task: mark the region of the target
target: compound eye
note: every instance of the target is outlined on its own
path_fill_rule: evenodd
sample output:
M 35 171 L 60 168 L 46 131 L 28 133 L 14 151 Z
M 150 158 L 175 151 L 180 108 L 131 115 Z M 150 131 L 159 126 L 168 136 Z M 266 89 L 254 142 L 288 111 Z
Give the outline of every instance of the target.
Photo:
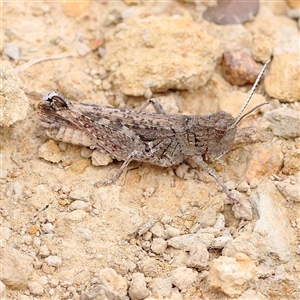
M 219 140 L 226 134 L 227 130 L 227 125 L 228 125 L 226 120 L 224 119 L 220 119 L 216 122 L 214 130 L 215 134 L 215 135 Z
M 48 93 L 43 97 L 43 101 L 47 103 L 50 107 L 56 110 L 60 110 L 63 109 L 68 108 L 68 102 L 62 94 L 55 92 L 50 92 L 52 93 Z

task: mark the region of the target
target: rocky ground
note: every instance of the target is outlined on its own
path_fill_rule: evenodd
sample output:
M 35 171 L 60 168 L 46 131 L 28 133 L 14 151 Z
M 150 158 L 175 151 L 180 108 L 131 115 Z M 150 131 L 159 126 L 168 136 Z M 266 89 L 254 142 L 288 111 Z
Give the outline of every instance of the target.
M 215 1 L 163 1 L 151 2 L 125 0 L 121 1 L 50 2 L 2 2 L 1 116 L 0 180 L 1 186 L 1 228 L 0 287 L 1 299 L 213 299 L 300 299 L 300 271 L 300 215 L 299 174 L 300 149 L 299 30 L 297 1 L 261 2 L 257 15 L 244 24 L 218 25 L 203 18 L 203 14 Z M 242 200 L 243 206 L 232 205 L 214 181 L 190 160 L 171 168 L 163 168 L 144 163 L 133 163 L 114 185 L 96 188 L 93 183 L 113 176 L 121 164 L 87 148 L 49 140 L 39 122 L 37 106 L 48 91 L 58 90 L 73 101 L 127 108 L 137 107 L 149 97 L 156 96 L 168 113 L 209 114 L 223 109 L 235 116 L 245 99 L 257 74 L 272 53 L 274 57 L 268 68 L 265 77 L 249 107 L 267 100 L 270 104 L 264 106 L 243 121 L 231 151 L 211 164 L 231 192 Z

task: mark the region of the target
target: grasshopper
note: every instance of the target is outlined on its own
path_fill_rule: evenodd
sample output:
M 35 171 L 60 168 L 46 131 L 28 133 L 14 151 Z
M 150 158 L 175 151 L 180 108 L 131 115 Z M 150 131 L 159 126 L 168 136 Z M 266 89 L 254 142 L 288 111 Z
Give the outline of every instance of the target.
M 268 60 L 262 69 L 240 111 L 236 117 L 231 116 L 228 112 L 221 111 L 208 115 L 184 115 L 166 114 L 156 98 L 148 99 L 138 110 L 124 110 L 111 107 L 71 102 L 58 92 L 47 93 L 38 107 L 38 113 L 49 137 L 55 140 L 85 146 L 103 151 L 120 161 L 124 161 L 121 167 L 111 179 L 104 181 L 96 182 L 96 186 L 110 184 L 115 182 L 132 160 L 145 162 L 163 167 L 167 167 L 180 164 L 185 158 L 191 158 L 204 170 L 215 179 L 227 196 L 236 203 L 241 203 L 228 190 L 212 168 L 205 163 L 206 159 L 217 159 L 229 151 L 234 141 L 238 125 L 242 119 L 267 102 L 258 105 L 244 114 L 243 113 L 253 94 L 270 60 Z M 156 113 L 142 112 L 149 105 L 153 105 Z

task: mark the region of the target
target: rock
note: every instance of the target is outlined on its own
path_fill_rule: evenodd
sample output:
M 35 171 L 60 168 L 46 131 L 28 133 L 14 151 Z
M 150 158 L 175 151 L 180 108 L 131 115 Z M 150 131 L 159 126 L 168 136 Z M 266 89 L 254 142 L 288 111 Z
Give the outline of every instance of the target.
M 3 51 L 3 55 L 7 55 L 10 58 L 14 60 L 19 60 L 20 58 L 20 49 L 17 45 L 10 43 L 8 43 L 5 47 Z
M 16 290 L 22 290 L 27 286 L 29 278 L 33 272 L 32 262 L 32 258 L 28 256 L 23 254 L 17 250 L 6 245 L 2 245 L 0 251 L 0 260 L 1 280 L 4 285 L 9 289 Z
M 151 244 L 151 248 L 152 252 L 154 252 L 156 254 L 163 254 L 167 247 L 167 243 L 164 239 L 160 238 L 154 238 Z
M 262 66 L 254 61 L 252 57 L 246 52 L 235 50 L 227 50 L 223 53 L 222 64 L 222 69 L 223 77 L 229 82 L 234 85 L 241 86 L 248 84 L 253 84 L 257 78 L 262 68 Z
M 300 142 L 296 149 L 287 149 L 284 156 L 284 165 L 282 171 L 283 174 L 292 175 L 296 174 L 300 169 Z
M 92 208 L 90 204 L 90 203 L 83 201 L 77 200 L 73 202 L 69 205 L 69 209 L 70 211 L 79 210 L 83 210 L 87 212 L 90 212 Z
M 60 267 L 62 263 L 62 259 L 58 256 L 54 256 L 52 255 L 53 256 L 49 256 L 43 261 L 45 261 L 47 265 L 58 268 L 59 267 Z
M 167 224 L 165 224 L 164 227 L 165 227 L 165 231 L 167 235 L 167 238 L 176 237 L 174 236 L 179 236 L 180 234 L 180 230 Z
M 168 240 L 168 246 L 170 246 L 176 249 L 180 249 L 186 251 L 190 251 L 192 245 L 203 243 L 203 242 L 200 236 L 196 234 L 187 234 L 175 237 L 174 237 Z M 214 238 L 213 234 L 212 236 L 212 240 Z
M 113 78 L 114 84 L 120 86 L 120 92 L 127 95 L 140 96 L 146 95 L 150 97 L 152 93 L 166 91 L 170 89 L 184 90 L 185 89 L 191 90 L 196 89 L 204 85 L 212 75 L 218 56 L 220 55 L 218 42 L 210 36 L 197 24 L 188 15 L 175 17 L 157 16 L 151 16 L 144 17 L 130 17 L 116 27 L 112 33 L 106 40 L 106 45 L 107 53 L 104 58 L 104 63 L 107 70 L 113 71 Z M 165 49 L 173 49 L 172 55 Z M 205 59 L 199 59 L 200 55 L 205 55 Z M 125 45 L 124 40 L 130 42 Z M 150 63 L 149 57 L 152 58 Z
M 120 275 L 118 275 L 116 271 L 110 268 L 105 268 L 100 270 L 99 275 L 100 284 L 104 285 L 106 289 L 105 292 L 108 292 L 113 294 L 118 293 L 116 294 L 124 298 L 127 293 L 127 289 L 128 285 L 126 279 Z M 109 296 L 107 297 L 111 299 Z
M 269 176 L 273 174 L 277 174 L 282 167 L 283 163 L 283 154 L 280 145 L 272 144 L 269 145 L 263 144 L 252 145 L 252 154 L 248 157 L 245 175 L 246 180 L 249 182 L 255 178 L 258 178 L 264 176 Z
M 152 294 L 155 299 L 161 299 L 166 297 L 167 298 L 171 295 L 172 289 L 172 282 L 171 278 L 165 278 L 155 277 L 157 278 L 153 278 L 151 283 L 150 283 L 152 290 Z
M 8 127 L 17 122 L 25 119 L 29 108 L 29 103 L 28 99 L 22 89 L 22 81 L 17 75 L 15 71 L 7 60 L 3 60 L 2 65 L 2 71 L 0 87 L 0 126 Z
M 172 284 L 179 288 L 179 290 L 181 290 L 189 287 L 197 278 L 198 274 L 193 270 L 189 268 L 183 267 L 179 267 L 172 271 L 171 277 L 172 283 Z
M 209 253 L 207 250 L 206 246 L 202 243 L 198 243 L 191 246 L 189 254 L 189 258 L 187 260 L 187 266 L 189 267 L 196 268 L 200 270 L 201 270 L 205 269 L 208 265 L 209 261 Z
M 133 273 L 132 276 L 132 278 L 130 286 L 128 293 L 129 293 L 130 299 L 134 300 L 138 300 L 146 298 L 150 293 L 149 289 L 147 288 L 144 274 L 140 273 Z
M 274 110 L 268 112 L 264 114 L 264 117 L 270 121 L 271 123 L 270 127 L 274 135 L 282 137 L 287 139 L 288 138 L 300 137 L 300 112 L 286 107 L 281 107 Z
M 28 283 L 28 288 L 31 294 L 33 294 L 35 296 L 41 296 L 44 292 L 44 290 L 41 284 L 35 281 L 32 281 Z
M 81 17 L 88 13 L 90 2 L 91 1 L 87 0 L 85 1 L 76 3 L 76 5 L 73 4 L 75 3 L 67 2 L 62 2 L 61 5 L 62 12 L 68 17 L 72 18 L 76 18 Z
M 140 271 L 146 276 L 149 277 L 156 277 L 158 274 L 158 264 L 157 260 L 151 257 L 146 257 L 138 263 Z
M 274 57 L 271 63 L 270 71 L 269 72 L 265 79 L 265 88 L 269 96 L 276 98 L 284 102 L 291 102 L 300 101 L 300 96 L 299 73 L 300 64 L 299 57 L 299 52 L 295 53 L 287 53 L 275 56 Z M 284 70 L 284 76 L 282 76 L 282 70 Z
M 153 237 L 158 238 L 166 238 L 166 235 L 165 230 L 162 224 L 158 223 L 155 223 L 151 229 L 150 230 L 151 233 L 152 231 Z
M 273 50 L 271 38 L 265 35 L 261 34 L 254 34 L 253 39 L 253 44 L 251 50 L 254 60 L 258 61 L 264 64 L 272 55 Z
M 298 173 L 295 177 L 294 179 L 289 178 L 285 180 L 281 181 L 276 184 L 276 186 L 280 193 L 289 201 L 300 202 L 300 193 L 299 189 L 300 183 L 300 173 Z
M 85 189 L 75 189 L 71 191 L 69 195 L 70 199 L 77 200 L 86 201 L 84 202 L 89 202 L 90 200 L 90 191 L 89 191 Z
M 247 288 L 251 280 L 253 279 L 257 272 L 255 264 L 251 260 L 246 254 L 238 253 L 235 258 L 222 256 L 218 258 L 213 260 L 209 273 L 208 278 L 210 286 L 220 290 L 226 294 L 231 297 L 236 297 L 241 295 Z
M 43 158 L 45 160 L 53 163 L 57 163 L 61 161 L 63 157 L 56 143 L 52 140 L 48 140 L 48 141 L 41 146 L 40 145 L 38 156 L 39 158 Z
M 248 96 L 248 93 L 246 93 L 239 91 L 232 91 L 232 92 L 225 94 L 220 98 L 219 103 L 219 108 L 220 110 L 228 112 L 230 114 L 235 117 L 239 112 L 244 103 Z M 266 99 L 260 94 L 254 94 L 251 99 L 251 100 L 247 106 L 247 108 L 245 112 L 250 110 L 256 106 L 264 102 L 266 102 Z M 256 110 L 251 114 L 258 114 L 260 110 Z
M 111 156 L 105 153 L 103 153 L 97 150 L 94 150 L 92 153 L 91 157 L 92 159 L 92 165 L 97 166 L 104 166 L 110 164 L 113 160 Z
M 221 254 L 224 256 L 234 257 L 238 253 L 243 253 L 247 255 L 254 263 L 258 264 L 262 261 L 266 260 L 268 253 L 266 240 L 258 233 L 250 233 L 244 232 L 234 239 L 231 238 L 225 246 Z
M 258 187 L 255 194 L 250 195 L 250 200 L 259 217 L 253 231 L 262 235 L 270 250 L 269 258 L 273 263 L 286 263 L 290 261 L 291 257 L 291 247 L 296 243 L 295 238 L 292 233 L 292 229 L 289 220 L 288 214 L 283 197 L 278 191 L 273 183 L 269 180 L 264 180 Z
M 48 234 L 46 233 L 50 233 L 54 231 L 55 231 L 55 226 L 53 224 L 49 223 L 46 223 L 41 225 L 41 229 L 44 233 Z
M 204 13 L 203 18 L 208 21 L 213 22 L 220 25 L 233 24 L 241 24 L 246 22 L 252 19 L 258 13 L 259 7 L 259 1 L 256 0 L 251 2 L 241 2 L 237 6 L 236 1 L 232 0 L 224 1 L 218 0 L 216 6 L 208 7 Z

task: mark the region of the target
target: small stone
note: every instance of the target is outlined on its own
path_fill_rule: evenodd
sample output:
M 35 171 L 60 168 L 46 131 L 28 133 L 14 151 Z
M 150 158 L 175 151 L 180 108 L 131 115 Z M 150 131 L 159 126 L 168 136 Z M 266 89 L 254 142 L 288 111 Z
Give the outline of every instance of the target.
M 19 60 L 20 58 L 20 50 L 18 46 L 14 44 L 10 43 L 6 45 L 3 51 L 3 55 L 7 55 L 9 57 L 14 60 Z
M 83 147 L 81 150 L 81 157 L 87 159 L 91 157 L 93 150 L 90 149 L 86 147 Z
M 253 59 L 248 53 L 236 50 L 226 50 L 223 54 L 222 65 L 222 69 L 223 77 L 229 82 L 234 85 L 241 86 L 248 84 L 253 84 L 257 78 L 262 68 L 262 66 L 254 61 Z
M 242 181 L 244 182 L 239 183 L 237 187 L 237 190 L 240 192 L 244 192 L 244 193 L 248 191 L 249 190 L 249 186 L 247 182 L 246 181 Z
M 268 112 L 264 114 L 264 117 L 269 120 L 272 124 L 270 126 L 271 130 L 273 131 L 274 135 L 279 136 L 285 138 L 290 138 L 299 137 L 300 135 L 300 112 L 289 108 L 283 107 L 281 107 L 274 110 Z
M 140 300 L 146 298 L 150 293 L 149 289 L 147 287 L 145 278 L 144 274 L 140 273 L 134 273 L 132 276 L 131 285 L 130 283 L 129 293 L 130 299 L 135 300 Z
M 122 297 L 125 297 L 127 293 L 127 289 L 128 285 L 126 279 L 120 275 L 118 275 L 116 271 L 110 268 L 105 268 L 100 270 L 99 275 L 99 280 L 101 284 L 108 288 L 117 293 Z
M 158 273 L 158 263 L 156 259 L 150 257 L 146 257 L 140 262 L 139 267 L 140 270 L 145 276 L 150 277 L 156 277 Z
M 180 230 L 167 224 L 165 224 L 165 231 L 167 235 L 167 238 L 176 237 L 174 236 L 179 236 L 180 234 Z
M 62 11 L 67 17 L 74 18 L 81 17 L 86 14 L 88 13 L 90 2 L 91 1 L 87 0 L 85 1 L 79 2 L 74 5 L 74 3 L 70 2 L 62 2 L 61 5 Z
M 28 283 L 28 288 L 31 294 L 35 295 L 36 296 L 41 296 L 44 292 L 44 290 L 41 284 L 35 281 L 32 281 Z
M 10 238 L 11 234 L 11 229 L 10 229 L 7 227 L 1 226 L 0 229 L 0 236 L 4 238 L 6 240 L 8 240 Z
M 156 277 L 158 278 L 153 278 L 151 285 L 153 297 L 155 297 L 155 299 L 160 299 L 167 298 L 169 299 L 170 294 L 171 296 L 172 288 L 172 282 L 171 278 L 164 278 Z
M 160 238 L 154 238 L 152 242 L 151 247 L 152 252 L 153 252 L 157 254 L 161 254 L 165 251 L 167 247 L 167 243 L 164 239 Z
M 32 258 L 27 255 L 22 254 L 21 252 L 11 247 L 2 245 L 0 250 L 1 254 L 0 264 L 1 276 L 1 282 L 5 285 L 7 289 L 14 290 L 21 290 L 25 288 L 28 283 L 29 276 L 33 275 Z
M 284 197 L 288 200 L 296 202 L 300 202 L 300 193 L 299 189 L 300 183 L 300 174 L 299 172 L 296 176 L 296 182 L 295 182 L 292 184 L 290 179 L 289 178 L 280 182 L 279 182 L 276 184 L 277 188 Z
M 166 235 L 163 225 L 159 223 L 155 223 L 155 224 L 150 230 L 152 233 L 154 237 L 161 238 L 166 238 Z
M 50 252 L 47 246 L 48 245 L 43 245 L 40 247 L 39 254 L 42 258 L 48 257 L 50 254 Z
M 267 36 L 262 34 L 255 34 L 253 37 L 253 42 L 251 51 L 254 59 L 262 63 L 266 63 L 267 60 L 271 57 L 273 50 L 272 42 L 270 38 L 270 37 Z
M 91 205 L 87 202 L 79 200 L 77 200 L 73 202 L 69 205 L 69 210 L 71 211 L 78 210 L 82 210 L 88 212 L 90 212 L 92 208 L 91 209 Z
M 265 88 L 269 96 L 273 98 L 277 98 L 283 102 L 292 102 L 299 101 L 300 99 L 299 71 L 300 66 L 299 55 L 298 51 L 295 53 L 287 53 L 275 56 L 274 57 L 271 63 L 270 71 L 269 72 L 265 79 Z M 285 70 L 284 76 L 282 76 L 282 70 Z
M 103 153 L 97 150 L 94 150 L 91 155 L 92 161 L 92 165 L 97 166 L 105 166 L 109 164 L 113 161 L 111 156 L 109 154 Z
M 68 159 L 67 159 L 65 160 L 61 163 L 62 168 L 63 167 L 70 167 L 68 166 L 72 165 L 72 160 Z
M 76 189 L 71 191 L 69 196 L 71 200 L 72 199 L 75 200 L 79 200 L 87 202 L 91 201 L 90 200 L 90 192 L 88 190 L 82 189 Z
M 196 280 L 198 275 L 197 272 L 192 269 L 184 267 L 178 267 L 172 272 L 171 276 L 172 284 L 179 288 L 179 290 L 182 290 L 187 288 Z
M 32 225 L 28 228 L 27 232 L 32 235 L 36 233 L 39 229 L 39 226 L 37 225 Z
M 52 225 L 54 224 L 48 223 L 44 224 L 43 225 L 42 223 L 41 228 L 44 233 L 50 233 L 54 231 L 55 229 L 56 228 Z
M 245 174 L 246 180 L 249 181 L 253 180 L 255 178 L 259 178 L 262 176 L 269 176 L 273 174 L 277 174 L 281 168 L 283 164 L 283 154 L 281 150 L 281 146 L 276 144 L 266 145 L 260 144 L 262 145 L 256 144 L 258 145 L 253 145 L 252 149 L 252 153 L 250 157 L 248 157 L 247 168 Z
M 29 101 L 27 97 L 23 91 L 23 85 L 21 80 L 18 76 L 16 71 L 11 65 L 9 61 L 5 60 L 1 62 L 1 67 L 2 71 L 1 80 L 0 106 L 0 126 L 6 127 L 10 126 L 16 122 L 25 119 L 29 108 Z M 3 80 L 3 76 L 5 76 L 6 80 Z
M 47 265 L 58 268 L 59 267 L 60 267 L 62 263 L 62 259 L 58 256 L 49 256 L 44 260 L 47 264 Z
M 48 141 L 41 146 L 40 145 L 38 156 L 39 158 L 43 158 L 44 160 L 49 161 L 53 163 L 57 163 L 61 161 L 63 157 L 56 143 L 52 140 L 48 140 Z
M 213 260 L 209 274 L 208 278 L 211 287 L 219 289 L 226 294 L 231 297 L 237 297 L 241 295 L 247 288 L 249 283 L 255 276 L 257 272 L 255 265 L 246 254 L 238 253 L 235 258 L 222 256 L 218 258 Z
M 199 243 L 197 244 L 193 244 L 190 248 L 189 257 L 187 261 L 187 265 L 188 267 L 197 268 L 198 270 L 202 270 L 206 268 L 208 266 L 209 258 L 209 253 L 206 247 L 203 243 Z

